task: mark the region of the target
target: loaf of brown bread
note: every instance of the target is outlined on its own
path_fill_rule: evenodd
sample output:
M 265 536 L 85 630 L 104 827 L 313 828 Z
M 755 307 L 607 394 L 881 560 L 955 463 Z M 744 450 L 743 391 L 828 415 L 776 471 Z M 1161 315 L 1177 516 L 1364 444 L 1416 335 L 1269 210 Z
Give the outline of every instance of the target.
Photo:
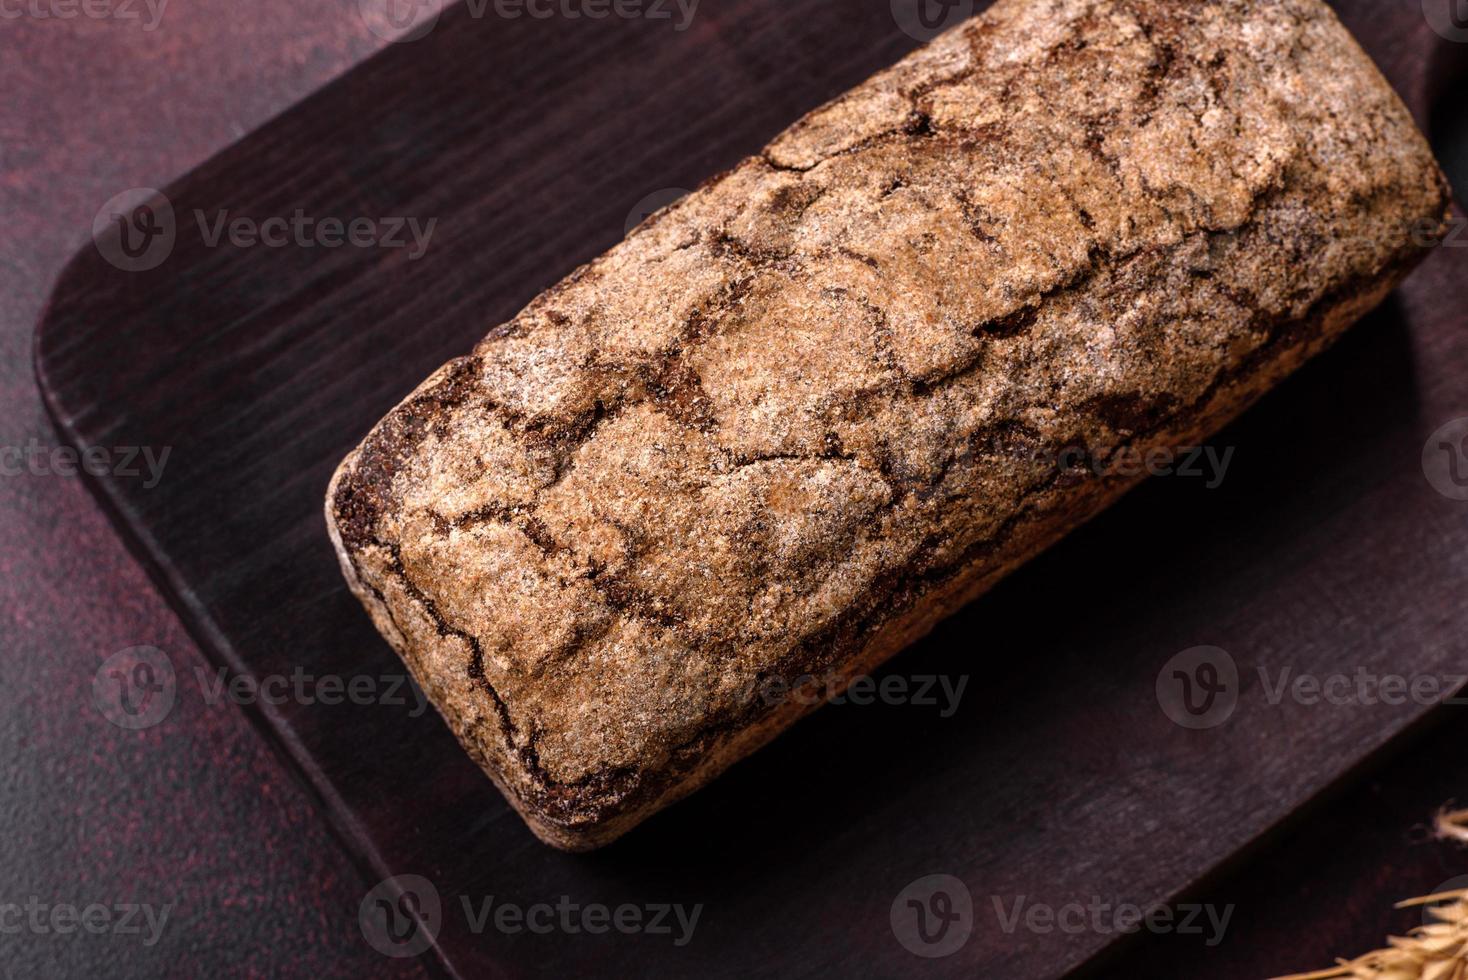
M 810 698 L 771 697 L 779 682 L 813 674 L 824 694 L 876 666 L 1129 488 L 1137 468 L 1109 466 L 1115 453 L 1189 444 L 1217 429 L 1381 300 L 1438 234 L 1448 208 L 1447 185 L 1406 108 L 1320 0 L 1002 0 L 990 10 L 798 122 L 764 150 L 648 220 L 616 248 L 575 272 L 421 385 L 341 464 L 327 496 L 327 520 L 348 582 L 470 752 L 542 839 L 569 850 L 598 847 L 707 781 L 811 710 Z

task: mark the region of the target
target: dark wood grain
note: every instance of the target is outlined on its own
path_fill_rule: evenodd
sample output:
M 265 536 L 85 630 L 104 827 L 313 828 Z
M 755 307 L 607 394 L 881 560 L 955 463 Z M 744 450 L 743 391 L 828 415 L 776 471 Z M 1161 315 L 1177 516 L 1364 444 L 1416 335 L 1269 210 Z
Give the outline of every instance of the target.
M 459 974 L 557 975 L 607 968 L 641 973 L 1052 976 L 1093 959 L 1117 938 L 1100 932 L 1005 932 L 992 903 L 1160 902 L 1186 892 L 1428 713 L 1424 706 L 1269 704 L 1254 669 L 1451 676 L 1468 611 L 1460 608 L 1465 505 L 1434 493 L 1417 462 L 1429 432 L 1467 411 L 1460 381 L 1468 356 L 1458 303 L 1464 252 L 1442 248 L 1390 303 L 1212 444 L 1236 449 L 1227 480 L 1214 491 L 1185 478 L 1155 480 L 891 664 L 888 674 L 972 676 L 959 711 L 947 718 L 913 705 L 833 707 L 614 847 L 586 858 L 552 853 L 533 840 L 436 719 L 388 706 L 267 705 L 261 714 L 308 776 L 369 878 L 411 872 L 432 878 L 449 907 L 439 952 Z M 392 48 L 165 190 L 180 217 L 178 246 L 156 271 L 124 274 L 84 249 L 58 286 L 38 337 L 38 372 L 58 426 L 76 444 L 173 446 L 167 477 L 155 488 L 104 477 L 96 489 L 198 637 L 241 674 L 389 675 L 401 669 L 341 585 L 320 519 L 320 499 L 333 464 L 396 399 L 555 279 L 618 239 L 632 204 L 659 187 L 691 186 L 758 147 L 796 116 L 896 58 L 915 43 L 895 28 L 887 4 L 744 0 L 704 9 L 684 34 L 657 23 L 472 19 L 456 7 L 425 40 Z M 681 949 L 656 936 L 469 934 L 456 895 L 516 902 L 703 903 L 696 939 Z M 439 221 L 427 255 L 411 263 L 401 250 L 208 248 L 191 220 L 194 208 L 212 215 L 412 216 Z M 1244 676 L 1237 712 L 1220 728 L 1187 732 L 1160 712 L 1153 688 L 1159 668 L 1177 651 L 1203 643 L 1229 649 Z M 977 911 L 972 941 L 945 960 L 913 958 L 889 932 L 888 907 L 907 882 L 937 871 L 966 881 Z M 1423 119 L 1433 93 L 1423 54 L 1441 46 L 1418 14 L 1351 1 L 1340 8 Z

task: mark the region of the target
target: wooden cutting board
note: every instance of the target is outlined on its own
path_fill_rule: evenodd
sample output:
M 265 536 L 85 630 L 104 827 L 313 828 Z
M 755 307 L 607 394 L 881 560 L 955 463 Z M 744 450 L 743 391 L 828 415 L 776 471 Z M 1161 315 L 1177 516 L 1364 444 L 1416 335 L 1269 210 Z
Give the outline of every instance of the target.
M 1014 911 L 1179 901 L 1218 868 L 1441 708 L 1421 700 L 1274 698 L 1281 677 L 1400 676 L 1456 684 L 1467 627 L 1468 503 L 1456 498 L 1433 433 L 1468 412 L 1468 321 L 1461 298 L 1468 252 L 1442 247 L 1383 308 L 1209 445 L 1232 456 L 1222 483 L 1182 475 L 1155 479 L 887 666 L 913 693 L 932 676 L 967 685 L 959 702 L 831 705 L 707 788 L 600 853 L 570 857 L 537 843 L 432 713 L 407 705 L 286 703 L 250 707 L 309 783 L 363 873 L 363 892 L 388 875 L 422 875 L 441 898 L 437 961 L 459 976 L 690 975 L 1051 977 L 1087 965 L 1129 938 L 1108 928 L 1010 925 Z M 616 242 L 639 210 L 736 162 L 805 112 L 916 47 L 888 0 L 729 0 L 702 5 L 687 31 L 670 21 L 477 18 L 452 7 L 421 40 L 392 46 L 166 189 L 175 235 L 163 252 L 87 245 L 60 280 L 37 335 L 37 373 L 61 434 L 76 446 L 169 448 L 161 481 L 109 471 L 89 482 L 206 650 L 241 677 L 371 678 L 378 693 L 402 668 L 340 581 L 320 509 L 331 469 L 381 415 L 428 374 L 571 269 Z M 1454 98 L 1465 47 L 1438 36 L 1415 1 L 1341 0 L 1338 9 L 1436 138 L 1463 134 Z M 209 246 L 219 218 L 290 216 L 412 218 L 434 232 L 421 258 L 405 248 Z M 475 931 L 464 910 L 495 903 L 701 907 L 691 942 L 663 933 Z M 936 948 L 914 938 L 912 896 L 942 912 L 920 884 L 936 874 L 958 879 L 972 908 Z M 1239 681 L 1215 695 L 1209 728 L 1175 723 L 1183 678 L 1205 683 L 1232 663 Z

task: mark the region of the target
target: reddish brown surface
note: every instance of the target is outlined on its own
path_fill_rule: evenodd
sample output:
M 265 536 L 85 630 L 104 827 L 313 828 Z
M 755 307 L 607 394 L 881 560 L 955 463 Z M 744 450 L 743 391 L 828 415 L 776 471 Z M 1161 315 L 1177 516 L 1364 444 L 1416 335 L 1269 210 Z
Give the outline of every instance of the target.
M 160 976 L 412 974 L 363 946 L 354 915 L 362 888 L 294 780 L 238 709 L 206 706 L 189 696 L 165 723 L 143 733 L 124 732 L 93 710 L 90 681 L 102 659 L 121 648 L 148 643 L 163 648 L 181 665 L 204 662 L 77 479 L 23 475 L 0 479 L 0 615 L 4 622 L 0 667 L 0 902 L 176 903 L 160 942 L 151 949 L 126 936 L 0 935 L 0 972 L 7 976 Z M 156 32 L 117 22 L 0 20 L 0 346 L 0 445 L 56 442 L 37 395 L 31 362 L 32 332 L 57 272 L 86 237 L 97 208 L 120 189 L 164 182 L 268 119 L 380 43 L 362 27 L 352 2 L 300 4 L 278 0 L 192 0 L 169 5 Z
M 293 783 L 236 708 L 204 708 L 196 691 L 182 691 L 180 707 L 160 727 L 132 736 L 101 721 L 89 701 L 92 671 L 107 653 L 142 642 L 163 646 L 180 666 L 203 663 L 75 480 L 25 476 L 0 480 L 0 517 L 8 534 L 0 601 L 11 622 L 0 663 L 8 682 L 0 696 L 0 752 L 4 759 L 1 900 L 178 902 L 164 941 L 151 951 L 117 938 L 0 937 L 7 969 L 18 975 L 208 973 L 381 974 L 398 965 L 364 949 L 354 917 L 362 886 Z M 58 268 L 84 237 L 96 206 L 123 187 L 161 183 L 257 124 L 370 45 L 349 4 L 321 11 L 322 24 L 305 24 L 297 10 L 273 2 L 234 10 L 214 1 L 170 10 L 160 34 L 138 38 L 114 25 L 0 24 L 0 90 L 10 94 L 0 125 L 0 213 L 8 219 L 0 269 L 6 363 L 0 376 L 0 445 L 52 440 L 29 375 L 28 334 Z M 1207 899 L 1241 904 L 1228 940 L 1216 950 L 1149 940 L 1103 975 L 1125 977 L 1237 977 L 1315 966 L 1378 941 L 1384 930 L 1412 924 L 1388 910 L 1390 901 L 1468 869 L 1468 859 L 1444 847 L 1413 845 L 1413 828 L 1446 795 L 1468 796 L 1468 771 L 1461 764 L 1461 723 L 1407 750 L 1413 762 L 1351 792 L 1209 890 Z M 1394 356 L 1400 341 L 1378 331 L 1334 363 L 1359 364 L 1375 350 Z M 1451 291 L 1455 276 L 1444 276 L 1433 292 Z M 320 45 L 302 43 L 305 36 L 332 37 Z

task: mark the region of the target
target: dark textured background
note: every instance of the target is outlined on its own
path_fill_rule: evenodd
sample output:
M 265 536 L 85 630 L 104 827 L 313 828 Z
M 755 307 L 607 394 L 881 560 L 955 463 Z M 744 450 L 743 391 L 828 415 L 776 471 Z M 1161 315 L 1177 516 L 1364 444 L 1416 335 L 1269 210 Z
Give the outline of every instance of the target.
M 0 606 L 8 615 L 0 695 L 0 901 L 178 902 L 162 944 L 149 951 L 127 938 L 0 936 L 0 970 L 15 975 L 382 974 L 402 967 L 367 950 L 356 930 L 356 906 L 363 887 L 286 771 L 237 708 L 203 706 L 189 668 L 203 660 L 124 552 L 77 480 L 24 476 L 0 479 L 0 517 L 5 529 Z M 30 332 L 60 265 L 83 243 L 96 207 L 122 188 L 166 182 L 304 95 L 377 45 L 349 3 L 323 5 L 310 13 L 270 0 L 237 9 L 211 0 L 170 9 L 156 35 L 113 23 L 0 23 L 0 217 L 0 324 L 7 353 L 0 371 L 0 445 L 53 440 L 29 372 Z M 1421 822 L 1447 795 L 1467 796 L 1468 768 L 1460 763 L 1462 724 L 1448 718 L 1361 782 L 1208 888 L 1204 900 L 1241 903 L 1227 941 L 1217 949 L 1148 940 L 1106 969 L 1113 976 L 1246 976 L 1321 965 L 1337 953 L 1354 953 L 1416 919 L 1388 912 L 1391 901 L 1468 870 L 1468 855 L 1422 841 Z M 159 727 L 134 735 L 109 726 L 92 709 L 90 683 L 95 666 L 116 649 L 144 643 L 163 647 L 181 668 L 180 707 Z M 1452 101 L 1443 100 L 1435 134 L 1459 133 Z M 1462 58 L 1429 51 L 1452 73 Z
M 164 648 L 181 666 L 203 661 L 77 479 L 24 475 L 0 478 L 0 781 L 0 902 L 177 903 L 160 944 L 147 950 L 133 937 L 0 935 L 0 974 L 8 977 L 276 975 L 342 976 L 407 972 L 364 946 L 355 919 L 362 888 L 292 777 L 238 708 L 205 706 L 196 692 L 184 690 L 170 719 L 153 729 L 131 734 L 109 724 L 92 708 L 91 675 L 110 652 L 142 643 Z M 8 447 L 57 441 L 38 398 L 31 362 L 32 332 L 60 267 L 85 242 L 96 210 L 112 195 L 131 186 L 161 183 L 228 145 L 382 43 L 363 27 L 350 0 L 301 4 L 282 0 L 189 0 L 170 4 L 156 32 L 113 21 L 0 20 L 0 443 Z M 194 686 L 192 671 L 183 668 L 182 686 Z

